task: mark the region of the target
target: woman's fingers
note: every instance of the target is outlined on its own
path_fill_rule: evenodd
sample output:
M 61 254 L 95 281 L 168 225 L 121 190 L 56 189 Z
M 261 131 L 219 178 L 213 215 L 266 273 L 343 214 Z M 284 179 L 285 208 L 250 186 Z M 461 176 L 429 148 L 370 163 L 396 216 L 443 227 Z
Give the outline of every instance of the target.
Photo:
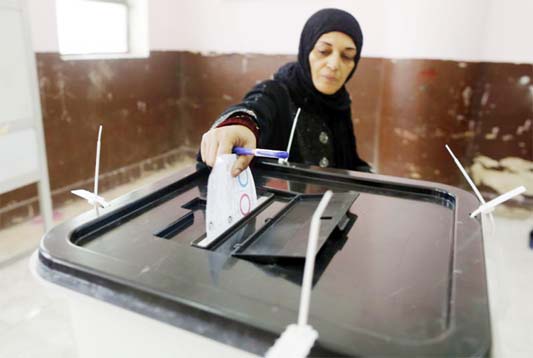
M 256 145 L 256 141 L 255 136 L 251 130 L 244 126 L 236 125 L 212 129 L 202 136 L 201 149 L 200 147 L 202 159 L 206 164 L 212 167 L 215 163 L 218 155 L 226 154 L 230 154 L 234 146 L 241 146 L 253 149 Z M 232 175 L 236 176 L 248 167 L 253 157 L 251 156 L 239 156 L 232 169 Z
M 234 140 L 231 139 L 233 138 L 228 138 L 228 136 L 222 136 L 218 142 L 219 143 L 216 155 L 217 156 L 224 154 L 231 154 L 234 144 Z
M 243 155 L 239 155 L 241 156 L 238 156 L 236 161 L 233 166 L 231 173 L 231 175 L 235 177 L 239 175 L 240 173 L 248 167 L 250 163 L 253 158 L 253 156 Z
M 210 132 L 209 135 L 207 146 L 206 164 L 210 166 L 214 166 L 216 160 L 216 156 L 219 144 L 217 139 L 214 133 Z
M 242 126 L 239 126 L 239 140 L 238 144 L 246 148 L 252 149 L 256 149 L 256 138 L 252 131 L 246 127 Z M 249 166 L 254 156 L 243 155 L 239 155 L 237 159 L 232 168 L 232 172 L 231 173 L 234 177 L 238 175 Z
M 206 148 L 207 144 L 207 138 L 206 140 L 207 133 L 204 133 L 202 137 L 201 144 L 200 153 L 202 161 L 206 161 L 207 152 Z

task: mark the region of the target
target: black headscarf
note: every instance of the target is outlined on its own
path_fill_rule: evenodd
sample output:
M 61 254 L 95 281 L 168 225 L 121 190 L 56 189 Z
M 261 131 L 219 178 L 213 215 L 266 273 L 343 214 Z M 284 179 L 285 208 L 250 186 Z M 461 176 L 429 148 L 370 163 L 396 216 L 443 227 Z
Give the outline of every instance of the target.
M 336 31 L 341 32 L 347 35 L 353 40 L 356 47 L 356 54 L 354 60 L 354 66 L 346 81 L 351 78 L 357 67 L 363 47 L 363 37 L 361 29 L 357 20 L 350 14 L 342 10 L 336 9 L 323 9 L 312 15 L 305 24 L 301 34 L 298 55 L 298 61 L 289 63 L 280 68 L 273 78 L 284 82 L 295 97 L 304 97 L 311 99 L 313 102 L 317 102 L 335 110 L 342 110 L 349 109 L 351 102 L 350 97 L 344 85 L 334 95 L 327 95 L 323 94 L 316 89 L 313 83 L 309 61 L 309 55 L 318 40 L 323 34 Z M 294 99 L 298 102 L 298 98 Z M 297 103 L 301 105 L 304 103 Z
M 361 55 L 363 44 L 363 35 L 358 21 L 349 13 L 338 9 L 323 9 L 312 15 L 305 24 L 301 34 L 297 62 L 292 62 L 282 66 L 274 76 L 274 79 L 283 82 L 288 89 L 292 99 L 297 106 L 310 107 L 323 115 L 328 122 L 335 139 L 334 143 L 338 166 L 347 169 L 354 169 L 359 166 L 369 165 L 359 158 L 356 148 L 356 144 L 350 110 L 351 100 L 344 84 L 337 92 L 331 95 L 327 95 L 318 91 L 313 84 L 309 60 L 309 55 L 318 40 L 323 34 L 331 32 L 342 32 L 351 38 L 356 46 L 356 54 L 354 60 L 354 67 L 346 81 L 350 80 L 356 69 Z

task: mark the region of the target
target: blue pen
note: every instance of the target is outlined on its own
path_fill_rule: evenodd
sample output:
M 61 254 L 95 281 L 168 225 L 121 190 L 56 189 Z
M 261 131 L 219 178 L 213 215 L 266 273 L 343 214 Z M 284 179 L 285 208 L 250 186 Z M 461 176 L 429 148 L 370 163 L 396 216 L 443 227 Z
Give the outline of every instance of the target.
M 257 149 L 252 149 L 241 147 L 233 147 L 233 153 L 237 154 L 238 155 L 251 155 L 263 157 L 276 158 L 281 159 L 285 159 L 289 157 L 289 154 L 285 151 L 263 149 L 255 148 Z

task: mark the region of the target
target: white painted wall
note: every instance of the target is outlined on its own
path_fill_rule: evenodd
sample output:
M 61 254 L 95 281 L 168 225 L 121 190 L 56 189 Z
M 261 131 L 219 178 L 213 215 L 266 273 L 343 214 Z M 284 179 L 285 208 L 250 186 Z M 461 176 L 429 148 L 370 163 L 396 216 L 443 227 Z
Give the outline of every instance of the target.
M 361 24 L 365 37 L 364 57 L 445 59 L 476 61 L 516 62 L 533 63 L 533 48 L 530 37 L 533 32 L 533 23 L 530 19 L 533 12 L 533 0 L 294 0 L 149 0 L 149 40 L 151 50 L 186 50 L 198 52 L 232 53 L 294 54 L 297 50 L 300 31 L 307 18 L 314 12 L 322 7 L 337 7 L 347 10 L 356 16 Z M 57 37 L 55 23 L 55 0 L 29 0 L 33 29 L 34 49 L 38 52 L 58 52 Z
M 33 47 L 35 52 L 59 52 L 59 49 L 57 33 L 56 16 L 55 0 L 27 0 L 30 22 Z

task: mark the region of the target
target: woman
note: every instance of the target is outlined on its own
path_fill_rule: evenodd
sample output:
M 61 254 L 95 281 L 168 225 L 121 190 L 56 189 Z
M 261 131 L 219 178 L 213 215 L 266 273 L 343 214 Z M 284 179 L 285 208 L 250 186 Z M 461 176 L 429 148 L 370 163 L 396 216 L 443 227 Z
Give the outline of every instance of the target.
M 345 85 L 357 68 L 363 44 L 363 36 L 357 20 L 349 13 L 336 9 L 323 9 L 311 16 L 304 27 L 301 35 L 297 62 L 292 62 L 282 66 L 274 76 L 273 80 L 268 80 L 258 84 L 246 95 L 241 103 L 230 107 L 216 121 L 211 129 L 203 135 L 200 152 L 202 160 L 210 166 L 214 165 L 217 155 L 231 153 L 233 146 L 286 150 L 293 121 L 297 108 L 301 109 L 290 154 L 290 161 L 314 165 L 364 171 L 370 171 L 370 166 L 358 156 L 351 117 L 351 101 Z M 232 175 L 236 176 L 249 165 L 252 156 L 239 156 L 232 170 Z

